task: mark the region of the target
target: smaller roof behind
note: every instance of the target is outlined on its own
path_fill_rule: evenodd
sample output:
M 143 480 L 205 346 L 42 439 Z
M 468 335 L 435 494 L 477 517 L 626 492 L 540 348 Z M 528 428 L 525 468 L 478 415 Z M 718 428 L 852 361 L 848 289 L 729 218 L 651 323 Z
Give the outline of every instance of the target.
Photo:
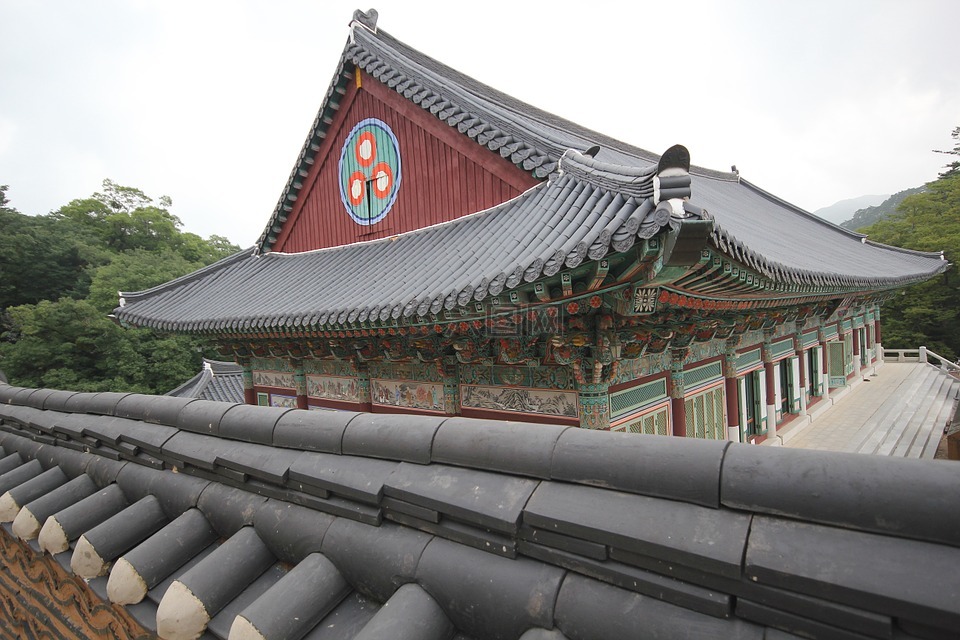
M 217 361 L 204 358 L 202 370 L 195 376 L 164 395 L 169 396 L 200 399 L 233 403 L 243 403 L 244 399 L 242 373 L 242 367 L 232 362 Z

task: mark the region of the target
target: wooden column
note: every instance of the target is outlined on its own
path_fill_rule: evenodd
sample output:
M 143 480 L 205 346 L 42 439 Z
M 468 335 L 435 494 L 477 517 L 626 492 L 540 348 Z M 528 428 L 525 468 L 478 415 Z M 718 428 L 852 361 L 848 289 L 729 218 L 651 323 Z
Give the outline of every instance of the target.
M 363 361 L 357 360 L 354 365 L 357 375 L 358 401 L 361 405 L 360 410 L 369 412 L 372 411 L 372 406 L 371 384 L 369 368 L 367 363 Z
M 736 343 L 728 342 L 727 351 L 724 358 L 724 388 L 726 416 L 727 439 L 736 442 L 741 442 L 740 421 L 739 382 L 737 375 L 737 362 Z
M 686 427 L 685 394 L 683 364 L 683 353 L 674 353 L 671 365 L 670 384 L 672 435 L 682 437 L 686 437 L 687 433 Z
M 807 415 L 807 385 L 806 356 L 805 352 L 801 347 L 798 351 L 799 379 L 799 387 L 800 415 L 804 416 Z
M 305 374 L 302 359 L 292 359 L 291 362 L 293 369 L 294 385 L 296 396 L 296 404 L 298 409 L 308 409 L 308 393 Z
M 444 412 L 448 415 L 460 415 L 460 400 L 459 385 L 460 381 L 459 368 L 459 363 L 455 357 L 445 357 L 442 364 L 443 376 Z M 609 419 L 606 426 L 609 428 Z
M 852 333 L 852 338 L 853 352 L 852 356 L 854 364 L 854 373 L 859 375 L 861 368 L 861 354 L 860 333 L 860 329 L 853 325 L 851 329 Z
M 740 406 L 739 399 L 739 386 L 737 377 L 735 375 L 731 377 L 725 377 L 725 397 L 727 417 L 726 423 L 727 427 L 727 439 L 736 442 L 740 442 L 740 419 L 739 410 Z
M 682 437 L 686 437 L 686 422 L 685 403 L 683 397 L 679 398 L 671 398 L 672 435 Z
M 257 403 L 253 382 L 253 374 L 250 360 L 246 358 L 238 359 L 238 363 L 242 368 L 242 376 L 244 403 L 250 405 L 256 405 Z
M 766 402 L 767 432 L 767 438 L 771 438 L 776 436 L 777 423 L 776 408 L 777 410 L 776 397 L 776 386 L 775 363 L 765 360 L 764 365 Z
M 830 396 L 829 377 L 829 356 L 828 343 L 824 333 L 821 329 L 818 333 L 819 344 L 821 351 L 821 366 L 822 388 L 822 397 L 825 401 Z
M 882 339 L 881 330 L 881 324 L 879 314 L 879 308 L 875 312 L 876 318 L 874 322 L 874 343 L 876 347 L 876 361 L 883 361 Z
M 581 428 L 600 430 L 609 430 L 610 425 L 609 410 L 609 383 L 589 383 L 583 382 L 577 384 L 577 391 Z

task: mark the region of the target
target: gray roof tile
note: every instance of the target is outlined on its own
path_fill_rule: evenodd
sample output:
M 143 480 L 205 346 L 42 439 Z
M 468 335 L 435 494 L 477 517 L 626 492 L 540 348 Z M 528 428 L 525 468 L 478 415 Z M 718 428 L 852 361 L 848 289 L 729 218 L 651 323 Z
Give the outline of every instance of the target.
M 214 401 L 233 403 L 243 403 L 244 399 L 242 372 L 242 367 L 231 362 L 225 362 L 204 359 L 204 367 L 197 375 L 166 394 L 178 397 L 190 397 Z
M 343 601 L 353 590 L 334 564 L 320 553 L 313 553 L 304 557 L 295 567 L 274 583 L 266 593 L 256 598 L 240 611 L 236 622 L 231 618 L 231 624 L 254 629 L 266 640 L 278 640 L 301 637 L 311 630 Z
M 960 624 L 957 546 L 946 519 L 940 532 L 932 515 L 946 508 L 938 498 L 953 484 L 952 468 L 940 465 L 903 465 L 855 456 L 777 451 L 733 445 L 711 448 L 685 439 L 636 436 L 632 439 L 576 437 L 578 430 L 473 420 L 404 419 L 393 425 L 353 414 L 335 423 L 316 422 L 306 411 L 252 412 L 242 421 L 255 432 L 270 432 L 285 447 L 247 442 L 247 428 L 213 435 L 177 429 L 182 404 L 175 398 L 129 404 L 124 419 L 108 419 L 103 448 L 80 454 L 64 445 L 80 442 L 105 417 L 84 409 L 98 406 L 93 393 L 72 400 L 73 414 L 0 403 L 0 444 L 7 473 L 0 475 L 0 488 L 20 495 L 46 469 L 66 480 L 27 503 L 52 523 L 60 518 L 78 545 L 104 557 L 89 587 L 101 597 L 115 598 L 150 629 L 149 614 L 170 622 L 162 604 L 187 585 L 209 609 L 208 637 L 224 637 L 243 614 L 268 637 L 338 638 L 380 634 L 385 619 L 374 614 L 391 609 L 391 637 L 422 637 L 421 621 L 461 640 L 603 638 L 632 633 L 639 626 L 653 634 L 711 638 L 867 637 L 880 639 L 949 637 Z M 204 466 L 185 465 L 178 473 L 149 469 L 138 460 L 116 463 L 104 457 L 142 428 L 170 429 L 158 459 L 168 466 L 187 456 Z M 361 419 L 349 457 L 338 452 L 347 421 Z M 329 579 L 337 585 L 321 606 L 312 602 L 319 592 L 302 586 Z M 98 486 L 88 498 L 59 501 L 68 486 Z M 313 424 L 324 434 L 306 444 L 331 451 L 304 451 L 295 445 Z M 124 572 L 144 580 L 142 591 L 122 590 Z M 318 485 L 293 486 L 285 469 L 294 469 Z M 50 443 L 37 425 L 67 425 Z M 676 480 L 695 471 L 690 481 L 707 487 L 701 495 Z M 67 570 L 88 571 L 83 565 L 70 568 L 70 552 L 56 555 Z M 887 525 L 861 516 L 861 508 L 881 514 Z M 161 527 L 156 533 L 138 532 L 152 518 Z M 868 486 L 880 495 L 836 488 Z M 220 535 L 225 541 L 215 556 L 210 542 Z M 394 429 L 413 430 L 413 438 L 394 437 Z M 811 506 L 805 494 L 830 495 Z M 375 436 L 382 439 L 374 449 L 363 444 Z M 173 424 L 145 423 L 162 415 Z M 9 397 L 29 401 L 33 395 L 18 392 Z M 580 465 L 572 452 L 579 447 L 585 456 Z M 591 460 L 609 469 L 590 472 Z M 152 517 L 130 515 L 141 507 Z M 753 469 L 753 486 L 742 480 Z
M 918 460 L 898 459 L 887 460 L 878 456 L 848 456 L 832 452 L 798 451 L 785 456 L 780 450 L 757 450 L 751 447 L 733 447 L 724 458 L 721 500 L 727 507 L 838 525 L 862 530 L 915 538 L 960 547 L 960 512 L 957 508 L 957 490 L 960 486 L 960 465 L 922 462 Z M 930 496 L 925 501 L 914 501 L 904 497 L 918 492 Z M 874 478 L 868 485 L 855 480 L 864 477 Z M 757 477 L 768 478 L 763 487 L 758 487 Z
M 757 582 L 823 598 L 877 613 L 883 613 L 946 629 L 960 629 L 960 581 L 955 570 L 960 564 L 960 549 L 928 543 L 777 518 L 758 516 L 754 520 L 744 562 L 745 575 Z M 815 553 L 811 545 L 815 540 L 819 548 Z M 857 571 L 858 567 L 870 567 L 869 571 Z

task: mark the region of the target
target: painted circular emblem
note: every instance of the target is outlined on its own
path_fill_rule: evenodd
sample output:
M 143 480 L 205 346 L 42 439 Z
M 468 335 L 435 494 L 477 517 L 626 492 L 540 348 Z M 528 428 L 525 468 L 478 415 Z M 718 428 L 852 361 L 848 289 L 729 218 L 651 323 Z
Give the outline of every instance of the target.
M 355 222 L 361 225 L 372 225 L 382 220 L 392 207 L 396 199 L 401 180 L 401 159 L 398 141 L 389 126 L 381 120 L 370 118 L 358 122 L 347 137 L 341 152 L 339 164 L 339 175 L 341 199 L 348 213 Z

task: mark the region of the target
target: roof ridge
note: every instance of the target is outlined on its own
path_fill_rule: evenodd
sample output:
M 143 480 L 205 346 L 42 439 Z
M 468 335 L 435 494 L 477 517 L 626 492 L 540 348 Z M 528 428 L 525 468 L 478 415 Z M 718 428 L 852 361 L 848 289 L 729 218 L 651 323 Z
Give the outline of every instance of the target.
M 868 244 L 880 248 L 908 255 L 914 255 L 924 257 L 939 257 L 946 262 L 946 258 L 943 251 L 923 251 L 889 245 L 870 240 L 868 235 L 864 234 L 863 239 L 864 244 Z
M 144 290 L 132 292 L 118 292 L 121 299 L 121 308 L 128 302 L 182 285 L 200 278 L 210 273 L 221 269 L 250 256 L 256 257 L 255 252 L 256 247 L 252 246 L 240 251 L 178 278 Z
M 649 162 L 655 166 L 660 158 L 659 154 L 626 142 L 599 131 L 588 128 L 564 117 L 517 98 L 460 71 L 414 48 L 382 29 L 378 29 L 375 33 L 368 30 L 363 34 L 367 37 L 383 39 L 391 42 L 393 46 L 414 52 L 446 71 L 465 80 L 471 85 L 463 87 L 478 100 L 489 102 L 489 96 L 475 90 L 478 87 L 489 93 L 505 98 L 507 104 L 493 105 L 524 116 L 553 127 L 561 127 L 578 136 L 585 138 L 591 143 L 602 143 L 609 148 L 615 149 L 642 162 Z M 717 178 L 736 179 L 737 173 L 725 172 L 691 164 L 690 170 L 691 174 Z M 627 168 L 632 165 L 621 164 Z

